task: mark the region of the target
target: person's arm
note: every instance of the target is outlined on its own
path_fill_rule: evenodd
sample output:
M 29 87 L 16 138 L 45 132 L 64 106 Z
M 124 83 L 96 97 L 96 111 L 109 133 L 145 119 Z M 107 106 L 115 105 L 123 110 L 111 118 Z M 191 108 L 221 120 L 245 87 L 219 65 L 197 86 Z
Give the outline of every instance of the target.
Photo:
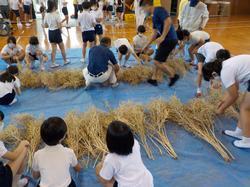
M 199 30 L 203 30 L 205 27 L 209 19 L 209 13 L 207 9 L 207 7 L 204 8 L 204 14 L 203 12 L 201 24 Z
M 163 31 L 161 35 L 156 41 L 157 42 L 158 46 L 164 41 L 170 29 L 172 22 L 171 18 L 169 17 L 167 17 L 164 22 L 164 27 Z
M 98 180 L 101 184 L 105 186 L 111 184 L 115 182 L 116 181 L 112 178 L 109 180 L 107 180 L 100 176 L 100 173 L 103 166 L 103 161 L 99 163 L 98 163 L 96 167 L 96 175 Z
M 80 164 L 81 163 L 76 163 L 78 164 L 74 167 L 73 167 L 76 172 L 80 172 L 82 168 Z
M 1 56 L 3 60 L 6 60 L 11 58 L 12 56 L 10 54 L 6 53 L 2 53 Z
M 143 48 L 142 51 L 143 51 L 149 47 L 152 43 L 152 42 L 156 40 L 158 33 L 156 29 L 154 29 L 154 31 L 151 37 L 147 43 Z
M 17 55 L 17 60 L 19 61 L 23 59 L 25 55 L 25 51 L 22 49 L 21 48 Z
M 228 88 L 227 89 L 227 90 L 222 101 L 219 104 L 217 108 L 217 109 L 216 113 L 219 114 L 223 114 L 227 108 L 231 106 L 237 99 L 239 94 L 238 93 L 238 87 L 237 83 L 234 83 L 233 85 Z
M 9 151 L 1 157 L 5 159 L 6 159 L 10 161 L 12 161 L 16 160 L 21 153 L 24 149 L 25 148 L 29 146 L 29 142 L 25 140 L 21 141 L 17 148 L 13 151 Z
M 116 72 L 117 73 L 120 69 L 120 68 L 116 59 L 112 51 L 110 50 L 108 51 L 109 55 L 109 59 L 113 65 L 115 73 Z
M 40 177 L 40 173 L 41 172 L 32 170 L 32 175 L 34 179 L 39 179 Z

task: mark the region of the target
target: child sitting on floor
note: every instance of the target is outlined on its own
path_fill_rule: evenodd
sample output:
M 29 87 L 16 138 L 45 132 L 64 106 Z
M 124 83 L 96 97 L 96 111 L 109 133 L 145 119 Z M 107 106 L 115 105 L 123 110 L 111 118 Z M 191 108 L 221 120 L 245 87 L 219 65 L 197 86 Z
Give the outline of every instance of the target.
M 132 132 L 128 126 L 124 123 L 120 121 L 113 121 L 109 126 L 107 131 L 106 140 L 107 146 L 110 153 L 106 156 L 104 161 L 98 164 L 96 168 L 96 173 L 97 177 L 103 186 L 112 186 L 135 187 L 153 187 L 153 178 L 151 174 L 148 170 L 143 163 L 141 156 L 140 150 L 140 146 L 137 140 L 135 140 Z
M 20 179 L 20 177 L 24 170 L 26 166 L 27 162 L 27 158 L 29 143 L 28 141 L 24 140 L 25 141 L 21 141 L 17 148 L 13 151 L 8 151 L 4 145 L 4 144 L 1 140 L 0 143 L 0 157 L 9 161 L 6 165 L 4 163 L 0 161 L 0 186 L 3 187 L 12 187 L 12 183 L 14 187 L 15 186 L 22 187 L 27 186 L 28 180 L 27 178 Z
M 137 29 L 137 35 L 133 38 L 134 48 L 135 52 L 139 58 L 141 58 L 144 62 L 148 63 L 151 59 L 150 57 L 154 52 L 154 50 L 150 48 L 148 48 L 143 51 L 142 52 L 143 47 L 147 45 L 148 40 L 147 36 L 144 35 L 144 34 L 146 31 L 146 29 L 144 25 L 140 25 Z
M 129 68 L 131 66 L 127 65 L 127 64 L 128 58 L 129 60 L 131 54 L 133 55 L 136 61 L 140 64 L 141 64 L 141 59 L 138 57 L 133 48 L 129 42 L 128 39 L 124 38 L 120 38 L 116 40 L 115 39 L 114 44 L 115 47 L 118 51 L 118 56 L 119 64 L 120 66 Z M 122 64 L 122 59 L 124 55 L 125 57 L 124 61 Z
M 76 156 L 73 150 L 69 148 L 64 147 L 61 143 L 66 136 L 67 130 L 67 126 L 63 119 L 56 117 L 51 117 L 46 120 L 43 123 L 40 130 L 40 134 L 43 141 L 46 144 L 44 148 L 37 151 L 34 155 L 33 163 L 32 167 L 33 171 L 33 177 L 36 179 L 40 178 L 40 186 L 53 187 L 76 187 L 75 183 L 71 177 L 70 172 L 70 167 L 73 167 L 75 171 L 80 172 L 81 167 L 77 160 Z
M 34 64 L 35 60 L 39 60 L 40 62 L 40 70 L 42 71 L 46 70 L 45 69 L 44 63 L 48 61 L 48 56 L 44 53 L 42 49 L 39 45 L 39 41 L 37 37 L 35 36 L 31 36 L 29 40 L 29 44 L 26 47 L 26 51 L 25 60 L 28 66 L 32 69 L 34 68 Z

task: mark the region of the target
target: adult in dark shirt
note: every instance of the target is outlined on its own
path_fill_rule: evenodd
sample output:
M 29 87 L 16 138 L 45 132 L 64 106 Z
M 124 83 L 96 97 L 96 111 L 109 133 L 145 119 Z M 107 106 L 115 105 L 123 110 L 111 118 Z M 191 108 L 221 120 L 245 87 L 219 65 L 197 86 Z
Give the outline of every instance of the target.
M 116 75 L 116 74 L 119 70 L 119 67 L 116 59 L 113 53 L 109 48 L 111 45 L 111 39 L 107 37 L 103 37 L 100 42 L 100 45 L 94 47 L 90 49 L 89 54 L 89 63 L 87 67 L 83 70 L 83 75 L 85 79 L 86 87 L 86 88 L 90 86 L 90 84 L 97 83 L 107 83 L 107 82 L 113 87 L 119 86 L 118 85 Z
M 169 55 L 175 48 L 178 42 L 177 36 L 169 14 L 163 7 L 155 7 L 153 6 L 151 1 L 149 0 L 142 0 L 140 4 L 140 5 L 144 10 L 147 14 L 153 14 L 153 28 L 154 32 L 151 38 L 144 48 L 145 49 L 147 49 L 150 44 L 154 41 L 156 42 L 158 49 L 156 50 L 156 54 L 154 58 L 155 70 L 153 74 L 152 79 L 149 79 L 148 82 L 149 83 L 155 86 L 157 86 L 157 76 L 162 72 L 166 73 L 169 77 L 170 81 L 169 82 L 169 86 L 173 86 L 175 83 L 179 78 L 179 76 L 175 73 L 174 69 L 169 66 L 166 62 L 167 59 Z

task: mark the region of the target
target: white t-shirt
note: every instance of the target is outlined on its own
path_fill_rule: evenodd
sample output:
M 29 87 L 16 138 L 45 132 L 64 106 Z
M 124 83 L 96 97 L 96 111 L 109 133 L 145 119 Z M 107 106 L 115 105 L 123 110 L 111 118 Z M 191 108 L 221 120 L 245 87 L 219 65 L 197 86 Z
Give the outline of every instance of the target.
M 32 45 L 28 44 L 26 47 L 26 52 L 27 54 L 36 55 L 37 50 L 38 51 L 41 51 L 43 54 L 43 52 L 42 48 L 38 45 Z
M 55 30 L 59 29 L 58 27 L 58 23 L 62 22 L 61 21 L 61 19 L 58 11 L 54 11 L 56 12 L 48 13 L 45 14 L 44 23 L 48 24 L 48 29 L 51 30 Z
M 41 176 L 40 187 L 67 187 L 71 182 L 70 167 L 75 167 L 78 163 L 76 156 L 73 150 L 62 146 L 63 145 L 59 144 L 55 146 L 47 146 L 47 145 L 42 149 L 38 150 L 34 155 L 33 163 L 32 167 L 34 171 L 39 172 Z
M 235 56 L 223 62 L 221 74 L 221 78 L 223 85 L 224 83 L 225 88 L 229 88 L 231 86 L 235 83 L 242 84 L 246 84 L 250 79 L 250 55 L 237 55 L 239 56 Z
M 98 2 L 99 8 L 98 9 L 103 12 L 103 10 L 104 2 L 102 0 Z
M 137 51 L 141 49 L 147 44 L 148 40 L 146 36 L 144 35 L 139 35 L 137 34 L 133 39 L 134 46 L 134 50 Z
M 68 4 L 67 0 L 63 0 L 61 1 L 62 7 L 67 7 L 67 2 Z
M 99 9 L 98 10 L 94 10 L 90 11 L 90 13 L 95 19 L 99 19 L 103 18 L 103 11 Z
M 121 38 L 114 41 L 114 43 L 115 48 L 117 48 L 117 50 L 120 46 L 124 45 L 127 46 L 127 47 L 130 52 L 134 52 L 133 48 L 129 42 L 127 38 Z
M 85 1 L 83 0 L 77 0 L 78 4 L 79 5 L 83 5 L 81 4 Z
M 80 24 L 81 32 L 88 31 L 96 30 L 94 28 L 94 27 L 96 23 L 95 17 L 92 15 L 91 15 L 89 11 L 87 11 L 83 10 L 83 12 L 79 14 L 78 19 L 78 23 Z
M 14 48 L 10 48 L 8 44 L 6 44 L 1 51 L 1 55 L 4 54 L 6 54 L 12 57 L 13 56 L 17 55 L 19 53 L 24 49 L 19 45 L 17 43 L 17 46 L 16 44 Z
M 32 4 L 32 0 L 23 0 L 23 4 L 26 5 L 30 6 Z
M 1 140 L 0 143 L 0 158 L 2 158 L 2 156 L 6 154 L 8 151 L 5 146 L 3 142 Z
M 216 60 L 216 54 L 218 50 L 223 49 L 225 48 L 220 44 L 216 42 L 207 42 L 198 49 L 198 53 L 202 54 L 205 58 L 205 62 L 204 63 L 212 62 Z
M 17 80 L 10 82 L 5 82 L 5 83 L 0 81 L 0 98 L 1 98 L 10 93 L 12 93 L 13 89 L 15 88 L 19 88 L 21 87 L 21 83 L 19 79 L 16 77 L 14 78 Z
M 153 178 L 151 174 L 145 166 L 141 158 L 140 147 L 138 141 L 135 140 L 133 148 L 132 153 L 127 156 L 121 156 L 114 153 L 109 153 L 105 158 L 102 169 L 101 168 L 100 175 L 101 177 L 106 180 L 111 180 L 114 176 L 114 179 L 118 182 L 118 186 L 121 187 L 153 187 Z
M 115 0 L 108 0 L 106 1 L 109 6 L 113 6 L 115 2 Z
M 13 10 L 19 10 L 19 0 L 10 0 L 10 8 Z
M 203 31 L 195 31 L 191 33 L 190 32 L 190 36 L 191 36 L 189 41 L 187 42 L 190 44 L 196 44 L 200 42 L 200 40 L 205 41 L 210 39 L 210 36 L 207 32 Z

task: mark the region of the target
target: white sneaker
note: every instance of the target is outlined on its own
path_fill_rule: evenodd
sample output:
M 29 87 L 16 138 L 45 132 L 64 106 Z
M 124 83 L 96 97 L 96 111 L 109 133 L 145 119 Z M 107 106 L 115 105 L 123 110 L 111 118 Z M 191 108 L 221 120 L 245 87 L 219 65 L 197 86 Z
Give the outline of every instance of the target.
M 25 25 L 26 27 L 30 27 L 32 25 L 30 23 L 26 23 Z
M 85 58 L 83 58 L 79 61 L 82 63 L 85 63 Z
M 44 71 L 45 70 L 45 66 L 43 65 L 41 65 L 40 68 L 41 71 Z
M 243 134 L 242 131 L 235 131 L 229 130 L 225 130 L 223 133 L 228 136 L 238 139 L 242 139 L 243 138 Z
M 17 99 L 15 97 L 12 102 L 9 104 L 10 106 L 16 103 L 17 101 Z
M 21 22 L 17 23 L 17 25 L 18 29 L 22 29 L 23 26 Z
M 71 63 L 69 62 L 71 61 L 67 60 L 65 62 L 64 60 L 64 65 L 67 65 Z
M 52 68 L 56 68 L 60 66 L 59 64 L 53 63 L 52 64 L 50 67 Z
M 27 178 L 23 178 L 21 179 L 17 182 L 17 186 L 19 187 L 23 187 L 27 185 L 29 181 L 28 180 Z
M 242 140 L 237 140 L 233 142 L 233 145 L 238 148 L 250 148 L 250 139 L 249 141 L 250 138 L 246 138 L 244 136 Z
M 113 84 L 110 86 L 113 88 L 115 88 L 119 86 L 119 83 L 117 82 Z

